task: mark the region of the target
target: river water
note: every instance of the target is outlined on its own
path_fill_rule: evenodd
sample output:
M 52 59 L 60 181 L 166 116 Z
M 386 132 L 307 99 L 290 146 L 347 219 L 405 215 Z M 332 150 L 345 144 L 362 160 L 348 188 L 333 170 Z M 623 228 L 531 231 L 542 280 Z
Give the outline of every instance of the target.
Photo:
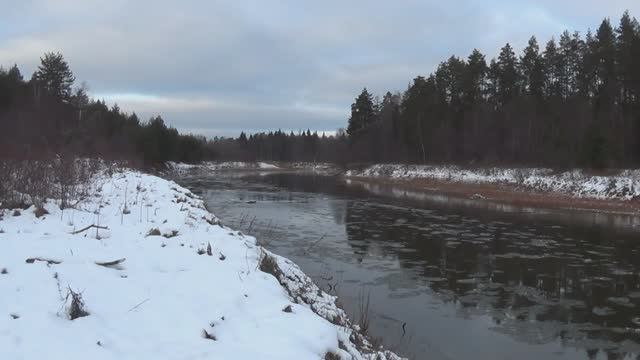
M 544 211 L 402 190 L 397 187 L 350 182 L 337 177 L 284 173 L 226 172 L 182 177 L 178 181 L 203 197 L 208 207 L 227 225 L 254 235 L 272 251 L 293 260 L 326 291 L 339 296 L 340 303 L 356 323 L 366 311 L 369 321 L 368 332 L 386 347 L 415 359 L 639 359 L 640 350 L 640 221 L 634 217 L 560 211 Z M 368 299 L 369 311 L 362 310 Z

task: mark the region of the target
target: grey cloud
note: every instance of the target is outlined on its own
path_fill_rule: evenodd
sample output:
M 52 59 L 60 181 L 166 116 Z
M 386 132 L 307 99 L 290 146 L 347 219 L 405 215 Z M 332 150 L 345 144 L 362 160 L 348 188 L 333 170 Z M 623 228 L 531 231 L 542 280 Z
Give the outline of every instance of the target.
M 27 74 L 33 71 L 42 52 L 61 49 L 80 80 L 87 80 L 94 95 L 120 104 L 121 108 L 144 115 L 161 113 L 169 123 L 184 131 L 201 131 L 208 134 L 236 132 L 240 129 L 302 129 L 333 130 L 345 124 L 352 99 L 364 85 L 376 93 L 404 90 L 413 77 L 430 73 L 438 63 L 451 55 L 467 56 L 475 46 L 491 58 L 506 41 L 520 49 L 533 34 L 543 41 L 567 28 L 581 30 L 597 26 L 603 16 L 617 19 L 625 8 L 640 17 L 640 5 L 636 0 L 582 1 L 521 0 L 471 0 L 451 2 L 408 0 L 399 2 L 358 0 L 350 1 L 327 0 L 320 2 L 281 0 L 212 1 L 114 0 L 108 2 L 95 0 L 28 0 L 12 2 L 0 16 L 0 64 L 17 63 Z

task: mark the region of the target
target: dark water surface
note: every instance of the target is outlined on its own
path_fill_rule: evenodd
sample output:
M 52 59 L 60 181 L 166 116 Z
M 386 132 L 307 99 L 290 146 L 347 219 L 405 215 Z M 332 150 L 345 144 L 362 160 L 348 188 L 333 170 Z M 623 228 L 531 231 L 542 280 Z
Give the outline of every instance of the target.
M 355 322 L 359 318 L 361 299 L 370 296 L 370 333 L 389 348 L 416 359 L 640 359 L 640 235 L 638 218 L 572 212 L 535 210 L 405 191 L 394 187 L 349 183 L 338 178 L 296 174 L 225 173 L 184 177 L 178 181 L 202 195 L 210 209 L 226 224 L 252 234 L 266 242 L 269 249 L 293 260 L 325 290 L 338 295 L 342 304 Z

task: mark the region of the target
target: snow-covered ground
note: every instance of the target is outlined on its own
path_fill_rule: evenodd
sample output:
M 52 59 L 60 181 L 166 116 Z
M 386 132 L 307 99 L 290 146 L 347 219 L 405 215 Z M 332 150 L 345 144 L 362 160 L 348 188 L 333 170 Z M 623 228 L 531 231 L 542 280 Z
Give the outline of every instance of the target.
M 208 171 L 225 170 L 277 170 L 281 168 L 271 163 L 261 162 L 204 162 L 197 164 L 191 164 L 171 162 L 167 162 L 166 166 L 169 170 L 177 172 L 184 172 L 194 170 Z
M 326 175 L 337 174 L 342 170 L 337 166 L 329 163 L 316 163 L 306 162 L 284 163 L 250 162 L 204 162 L 197 164 L 189 164 L 172 162 L 168 162 L 166 166 L 169 172 L 176 174 L 182 174 L 196 172 L 210 172 L 224 170 L 251 170 L 268 172 L 275 171 L 303 171 Z
M 0 211 L 0 359 L 324 359 L 328 353 L 338 355 L 340 359 L 397 359 L 393 353 L 373 350 L 335 303 L 336 298 L 323 292 L 292 262 L 268 252 L 256 244 L 256 239 L 223 226 L 205 207 L 199 198 L 171 181 L 125 169 L 112 175 L 98 174 L 92 183 L 90 197 L 72 209 L 60 210 L 56 202 L 50 201 L 44 206 L 49 213 L 37 218 L 34 209 Z M 85 305 L 74 310 L 78 294 Z
M 584 198 L 628 200 L 637 199 L 640 195 L 640 170 L 623 170 L 614 175 L 606 176 L 591 175 L 581 170 L 558 172 L 551 169 L 535 168 L 485 168 L 469 169 L 455 166 L 401 165 L 382 164 L 371 166 L 363 170 L 351 170 L 344 174 L 348 177 L 364 177 L 402 179 L 432 179 L 452 182 L 471 183 L 504 184 L 524 187 L 531 190 L 543 192 L 556 192 Z

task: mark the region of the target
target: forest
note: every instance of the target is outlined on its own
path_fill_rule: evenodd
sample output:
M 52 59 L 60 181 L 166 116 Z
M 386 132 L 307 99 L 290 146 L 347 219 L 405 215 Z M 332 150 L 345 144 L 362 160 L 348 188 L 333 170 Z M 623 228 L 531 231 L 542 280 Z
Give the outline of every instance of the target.
M 137 166 L 155 166 L 166 161 L 196 162 L 211 157 L 204 137 L 179 134 L 177 130 L 167 126 L 159 115 L 142 122 L 135 113 L 124 113 L 116 104 L 109 108 L 104 101 L 89 98 L 85 85 L 73 87 L 76 78 L 61 53 L 45 53 L 37 70 L 27 82 L 16 64 L 7 69 L 0 68 L 0 140 L 0 160 L 44 160 L 65 155 L 76 157 L 100 157 L 107 160 L 126 160 Z
M 519 55 L 510 44 L 504 45 L 497 56 L 488 60 L 486 55 L 475 49 L 467 58 L 453 56 L 442 62 L 429 76 L 416 76 L 403 94 L 388 92 L 380 99 L 365 88 L 352 104 L 346 132 L 339 130 L 335 137 L 320 137 L 307 131 L 296 134 L 286 134 L 281 131 L 240 136 L 236 139 L 216 139 L 213 145 L 218 157 L 226 159 L 347 162 L 453 163 L 467 165 L 541 166 L 560 167 L 632 167 L 640 164 L 640 24 L 626 11 L 615 27 L 609 19 L 604 19 L 595 32 L 589 31 L 583 36 L 580 32 L 566 31 L 542 44 L 533 35 Z
M 573 167 L 605 168 L 639 166 L 640 159 L 640 24 L 626 11 L 615 26 L 605 18 L 595 32 L 582 33 L 566 31 L 542 44 L 533 35 L 519 55 L 510 44 L 504 45 L 497 56 L 489 59 L 477 49 L 465 58 L 454 56 L 440 63 L 430 75 L 414 77 L 404 92 L 387 92 L 381 99 L 364 88 L 353 103 L 346 127 L 329 136 L 308 130 L 295 133 L 281 130 L 251 134 L 241 133 L 238 138 L 217 137 L 210 139 L 195 135 L 185 135 L 166 125 L 160 115 L 142 121 L 135 113 L 125 113 L 116 105 L 109 107 L 103 101 L 89 98 L 85 86 L 74 86 L 75 76 L 61 53 L 46 53 L 41 59 L 41 64 L 28 81 L 16 65 L 0 71 L 0 159 L 37 159 L 68 153 L 78 156 L 129 160 L 144 166 L 160 164 L 166 161 L 198 162 L 202 160 L 287 161 L 350 163 L 414 163 L 478 165 Z

